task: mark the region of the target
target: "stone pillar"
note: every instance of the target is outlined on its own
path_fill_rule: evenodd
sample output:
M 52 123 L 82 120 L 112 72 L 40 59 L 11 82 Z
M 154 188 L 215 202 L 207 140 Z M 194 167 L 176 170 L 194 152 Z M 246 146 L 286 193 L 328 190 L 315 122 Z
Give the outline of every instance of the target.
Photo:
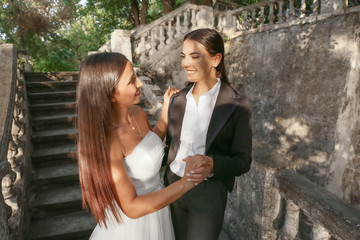
M 0 113 L 0 138 L 4 141 L 8 141 L 8 139 L 3 139 L 5 138 L 10 135 L 10 129 L 6 129 L 5 126 L 9 126 L 11 129 L 11 123 L 12 119 L 11 117 L 12 113 L 12 109 L 9 109 L 11 104 L 13 108 L 13 104 L 12 102 L 14 98 L 14 93 L 14 89 L 16 78 L 16 67 L 17 53 L 16 46 L 12 44 L 0 44 L 0 73 L 1 71 L 0 80 L 0 100 L 1 104 Z M 1 149 L 1 151 L 7 152 L 7 149 Z M 4 160 L 0 159 L 0 162 Z
M 321 3 L 321 14 L 326 13 L 336 12 L 340 12 L 344 11 L 345 7 L 345 0 L 322 0 Z
M 214 24 L 214 21 L 213 8 L 208 6 L 202 6 L 202 8 L 198 13 L 196 17 L 197 19 L 197 29 L 200 28 L 213 28 Z
M 277 229 L 274 228 L 274 223 L 279 214 L 281 201 L 281 197 L 278 190 L 272 185 L 272 178 L 276 169 L 270 166 L 266 166 L 254 160 L 252 163 L 251 168 L 249 172 L 237 178 L 235 184 L 234 189 L 229 196 L 224 219 L 223 232 L 227 234 L 230 239 L 238 240 L 239 239 L 276 239 Z
M 10 165 L 7 160 L 7 156 L 8 144 L 11 138 L 12 119 L 14 106 L 14 99 L 16 75 L 16 68 L 17 52 L 16 47 L 12 44 L 1 44 L 0 47 L 0 86 L 0 125 L 0 181 L 1 185 L 0 200 L 0 239 L 6 240 L 10 239 L 10 235 L 8 221 L 12 211 L 10 207 L 5 203 L 3 193 L 3 179 L 7 174 L 12 173 Z
M 132 51 L 130 35 L 131 37 L 131 31 L 127 30 L 118 30 L 120 29 L 113 31 L 111 34 L 111 52 L 118 52 L 124 54 L 131 63 L 132 61 Z

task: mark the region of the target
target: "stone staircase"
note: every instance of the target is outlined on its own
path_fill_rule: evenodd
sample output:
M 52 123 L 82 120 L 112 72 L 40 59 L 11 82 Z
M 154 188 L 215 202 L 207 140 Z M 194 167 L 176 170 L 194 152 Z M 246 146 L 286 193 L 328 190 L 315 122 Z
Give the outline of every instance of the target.
M 88 239 L 96 223 L 91 215 L 82 210 L 81 203 L 81 193 L 78 178 L 78 170 L 76 160 L 76 145 L 75 143 L 76 131 L 74 124 L 76 117 L 76 87 L 78 76 L 78 72 L 63 72 L 59 73 L 26 73 L 25 78 L 28 95 L 31 118 L 32 132 L 31 136 L 33 149 L 32 154 L 32 164 L 33 168 L 32 181 L 32 191 L 30 203 L 31 207 L 31 224 L 28 239 Z
M 32 177 L 32 192 L 30 201 L 31 213 L 31 222 L 28 239 L 88 239 L 96 223 L 93 217 L 81 208 L 81 193 L 78 178 L 78 169 L 76 159 L 76 145 L 75 140 L 77 131 L 74 126 L 76 118 L 76 86 L 79 72 L 60 72 L 58 73 L 26 73 L 25 78 L 28 95 L 32 129 L 31 139 L 33 148 L 32 157 L 33 172 Z M 151 84 L 151 79 L 142 76 L 146 95 L 159 100 L 163 94 L 157 86 Z M 139 105 L 144 108 L 148 115 L 151 125 L 155 122 L 149 101 L 144 98 L 142 93 Z

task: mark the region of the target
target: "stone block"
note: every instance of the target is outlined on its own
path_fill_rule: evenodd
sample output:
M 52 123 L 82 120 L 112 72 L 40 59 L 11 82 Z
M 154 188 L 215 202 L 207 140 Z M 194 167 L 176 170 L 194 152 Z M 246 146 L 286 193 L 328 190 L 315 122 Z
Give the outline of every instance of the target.
M 121 53 L 126 56 L 129 61 L 132 62 L 132 49 L 130 35 L 131 37 L 131 31 L 127 30 L 121 30 L 117 29 L 111 33 L 111 52 L 117 52 Z

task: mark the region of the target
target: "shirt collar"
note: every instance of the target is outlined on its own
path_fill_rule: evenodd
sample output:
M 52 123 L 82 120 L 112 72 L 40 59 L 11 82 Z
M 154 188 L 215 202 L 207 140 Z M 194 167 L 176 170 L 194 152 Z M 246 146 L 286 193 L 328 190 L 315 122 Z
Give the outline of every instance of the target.
M 207 92 L 200 96 L 200 97 L 207 96 L 212 96 L 216 94 L 217 93 L 217 89 L 219 89 L 221 83 L 220 78 L 217 78 L 217 83 Z M 196 83 L 194 83 L 192 87 L 190 89 L 186 95 L 186 99 L 189 100 L 192 95 L 193 90 Z

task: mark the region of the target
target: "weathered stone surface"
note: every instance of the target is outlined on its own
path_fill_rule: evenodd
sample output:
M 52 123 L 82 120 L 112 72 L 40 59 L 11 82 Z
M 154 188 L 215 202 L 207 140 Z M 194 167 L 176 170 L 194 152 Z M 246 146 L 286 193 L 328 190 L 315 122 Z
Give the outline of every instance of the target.
M 245 239 L 275 239 L 277 230 L 272 224 L 276 219 L 279 213 L 281 199 L 278 192 L 271 183 L 271 177 L 275 170 L 258 163 L 254 162 L 250 172 L 237 178 L 235 188 L 229 196 L 228 204 L 225 214 L 225 222 L 223 227 L 225 232 L 229 235 L 230 239 L 236 239 L 240 240 Z
M 353 13 L 348 15 L 334 16 L 326 20 L 311 24 L 295 26 L 270 32 L 260 33 L 239 37 L 227 43 L 228 53 L 226 61 L 229 75 L 235 87 L 241 92 L 249 96 L 253 112 L 254 158 L 258 162 L 276 167 L 293 168 L 317 184 L 323 186 L 352 205 L 359 207 L 360 126 L 360 90 L 359 78 L 360 68 L 360 13 Z M 239 206 L 253 202 L 250 197 L 243 193 L 233 193 L 228 202 L 238 199 Z M 237 209 L 229 204 L 227 211 L 231 212 L 224 221 L 228 224 L 238 214 Z M 254 221 L 249 216 L 257 211 L 243 213 L 247 225 Z M 251 176 L 252 169 L 247 180 L 256 182 L 261 175 Z M 236 188 L 243 187 L 251 189 L 251 184 L 244 184 L 238 181 Z M 271 237 L 259 238 L 254 235 L 248 239 L 275 239 Z M 238 220 L 236 225 L 242 225 L 245 220 Z
M 11 211 L 8 206 L 6 206 L 3 200 L 1 200 L 0 203 L 0 239 L 2 239 L 6 240 L 10 239 L 9 233 L 7 220 L 9 216 L 10 213 L 9 210 Z M 1 199 L 3 199 L 3 196 L 0 192 L 0 195 Z
M 10 166 L 6 159 L 7 157 L 8 143 L 11 137 L 12 118 L 14 106 L 14 101 L 16 74 L 16 47 L 11 44 L 2 44 L 0 47 L 0 73 L 0 103 L 1 101 L 0 110 L 0 171 L 0 180 L 2 181 L 3 177 L 10 172 Z M 11 211 L 10 207 L 5 204 L 3 195 L 4 194 L 0 193 L 0 238 L 5 240 L 10 239 L 9 227 L 8 222 L 8 218 L 10 217 Z
M 346 203 L 324 189 L 313 183 L 301 175 L 292 170 L 288 170 L 284 169 L 276 172 L 274 175 L 273 182 L 275 186 L 279 189 L 282 196 L 289 201 L 293 201 L 296 205 L 300 207 L 305 214 L 315 223 L 320 223 L 329 232 L 338 239 L 356 240 L 360 238 L 360 210 Z M 320 228 L 319 227 L 315 224 L 316 228 Z M 322 231 L 314 231 L 318 233 Z
M 132 50 L 130 37 L 131 33 L 129 30 L 122 30 L 118 29 L 111 33 L 111 52 L 119 52 L 125 55 L 130 62 L 132 62 Z
M 14 105 L 11 101 L 13 101 L 14 97 L 14 90 L 16 78 L 16 47 L 11 44 L 2 44 L 0 47 L 0 73 L 1 71 L 0 78 L 0 100 L 1 104 L 0 109 L 0 134 L 1 142 L 7 142 L 7 138 L 10 133 L 11 121 L 12 110 Z M 7 149 L 1 149 L 2 154 L 7 151 Z
M 230 78 L 237 89 L 249 96 L 253 112 L 254 154 L 256 160 L 263 163 L 270 162 L 278 166 L 293 167 L 313 181 L 320 185 L 325 186 L 340 197 L 344 199 L 343 192 L 342 178 L 345 168 L 356 170 L 351 165 L 359 164 L 359 156 L 354 153 L 359 151 L 359 110 L 360 106 L 359 77 L 360 56 L 359 52 L 360 16 L 359 12 L 346 15 L 335 16 L 313 24 L 300 25 L 274 31 L 243 36 L 232 40 L 228 49 L 227 64 Z M 354 179 L 350 181 L 355 185 Z

